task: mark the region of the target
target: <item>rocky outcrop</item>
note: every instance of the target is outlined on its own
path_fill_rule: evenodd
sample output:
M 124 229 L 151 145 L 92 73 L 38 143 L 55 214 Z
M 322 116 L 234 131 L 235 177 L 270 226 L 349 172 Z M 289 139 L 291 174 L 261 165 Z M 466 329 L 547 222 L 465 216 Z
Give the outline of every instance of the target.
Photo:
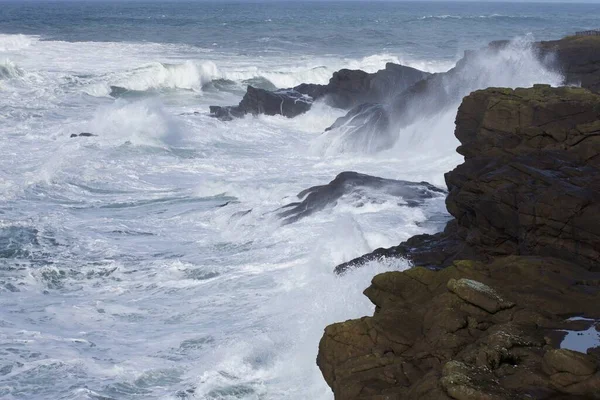
M 600 399 L 600 342 L 594 340 L 584 348 L 570 348 L 570 341 L 563 340 L 568 332 L 600 332 L 600 192 L 600 96 L 582 88 L 555 88 L 539 85 L 529 89 L 488 89 L 475 92 L 464 99 L 457 116 L 455 133 L 461 144 L 457 151 L 465 157 L 465 162 L 446 175 L 448 211 L 455 217 L 440 234 L 417 236 L 392 249 L 381 249 L 337 268 L 338 272 L 382 256 L 407 257 L 419 266 L 403 272 L 391 272 L 376 276 L 364 293 L 375 305 L 374 316 L 328 326 L 319 346 L 318 364 L 336 399 L 350 400 L 437 399 L 477 400 L 548 399 Z
M 580 86 L 596 92 L 600 91 L 600 37 L 569 37 L 555 41 L 534 43 L 527 45 L 504 41 L 493 42 L 485 48 L 475 51 L 466 51 L 464 56 L 455 67 L 446 72 L 433 74 L 391 97 L 377 108 L 371 105 L 371 116 L 366 118 L 366 113 L 359 108 L 351 110 L 327 130 L 344 137 L 343 142 L 356 142 L 355 148 L 370 152 L 388 148 L 395 140 L 395 132 L 425 116 L 429 118 L 456 105 L 470 92 L 493 85 L 504 84 L 496 75 L 508 74 L 517 77 L 521 74 L 520 56 L 532 52 L 532 57 L 540 60 L 540 70 L 542 65 L 564 78 L 563 84 Z M 344 126 L 344 121 L 351 120 L 357 113 L 362 118 L 354 119 L 350 130 Z M 380 145 L 365 149 L 361 147 L 366 141 Z M 513 54 L 519 54 L 516 62 Z
M 457 116 L 455 134 L 461 142 L 458 152 L 465 156 L 465 163 L 445 175 L 449 193 L 446 203 L 448 210 L 455 220 L 449 223 L 445 231 L 436 235 L 421 235 L 390 249 L 381 249 L 337 267 L 335 271 L 340 272 L 380 257 L 406 257 L 418 265 L 441 267 L 448 265 L 454 260 L 463 258 L 485 260 L 504 255 L 536 255 L 557 257 L 574 262 L 593 270 L 600 270 L 600 96 L 579 88 L 555 88 L 539 85 L 531 89 L 489 89 L 475 92 L 464 99 Z
M 583 87 L 600 94 L 600 36 L 571 36 L 560 40 L 541 42 L 537 44 L 541 55 L 551 67 L 558 68 L 565 77 L 565 84 L 575 85 Z
M 224 121 L 242 117 L 247 114 L 256 115 L 262 114 L 269 115 L 282 115 L 286 117 L 291 118 L 301 114 L 309 110 L 312 104 L 313 99 L 295 90 L 287 90 L 269 91 L 248 86 L 246 94 L 241 101 L 238 106 L 229 106 L 225 107 L 217 106 L 210 106 L 211 115 Z
M 270 91 L 249 86 L 246 94 L 238 106 L 211 106 L 210 111 L 213 116 L 223 120 L 228 120 L 250 114 L 283 115 L 291 118 L 309 110 L 313 101 L 323 99 L 331 106 L 344 109 L 348 109 L 364 103 L 377 103 L 382 102 L 428 76 L 428 73 L 409 67 L 388 63 L 384 69 L 372 74 L 359 70 L 353 70 L 345 69 L 335 72 L 327 85 L 309 84 L 302 84 L 290 89 Z
M 401 272 L 390 272 L 376 276 L 364 293 L 376 306 L 375 315 L 328 326 L 320 343 L 317 363 L 337 400 L 426 400 L 455 399 L 459 400 L 560 399 L 600 399 L 600 359 L 593 349 L 586 354 L 560 347 L 566 330 L 583 331 L 600 320 L 600 274 L 568 262 L 552 258 L 510 256 L 497 259 L 487 264 L 474 261 L 456 261 L 449 267 L 437 272 L 420 267 Z M 588 320 L 568 318 L 575 315 L 585 316 Z
M 426 200 L 436 197 L 444 196 L 446 192 L 426 182 L 413 182 L 380 178 L 350 171 L 341 173 L 332 181 L 325 185 L 312 187 L 301 192 L 297 196 L 301 201 L 288 204 L 281 209 L 278 215 L 286 223 L 291 223 L 328 207 L 333 207 L 344 196 L 351 197 L 353 203 L 360 207 L 372 200 L 380 201 L 383 196 L 391 196 L 401 205 L 412 207 L 420 205 Z

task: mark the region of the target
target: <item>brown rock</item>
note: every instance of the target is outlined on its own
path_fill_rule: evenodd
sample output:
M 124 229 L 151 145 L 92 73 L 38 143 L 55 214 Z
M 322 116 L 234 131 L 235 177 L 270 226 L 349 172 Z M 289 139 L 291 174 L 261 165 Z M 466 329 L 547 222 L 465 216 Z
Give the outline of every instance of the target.
M 448 268 L 438 271 L 416 268 L 401 272 L 390 272 L 374 277 L 372 284 L 365 292 L 377 306 L 374 316 L 328 326 L 320 343 L 317 362 L 336 398 L 345 400 L 390 398 L 407 399 L 520 399 L 524 398 L 549 399 L 559 396 L 592 396 L 597 385 L 596 378 L 599 361 L 594 357 L 551 347 L 560 343 L 545 338 L 573 326 L 563 315 L 583 315 L 594 319 L 600 317 L 600 290 L 597 286 L 583 290 L 579 283 L 597 279 L 600 275 L 568 262 L 551 258 L 510 256 L 499 258 L 488 264 L 470 261 L 456 261 Z
M 447 286 L 449 290 L 457 295 L 462 299 L 491 313 L 495 313 L 501 310 L 513 307 L 515 304 L 501 298 L 493 289 L 482 283 L 474 280 L 466 279 L 454 280 L 456 279 L 449 279 Z
M 547 352 L 544 356 L 543 363 L 546 373 L 553 374 L 563 372 L 569 373 L 578 376 L 589 376 L 596 372 L 597 366 L 593 359 L 591 357 L 584 354 L 565 349 L 556 349 Z

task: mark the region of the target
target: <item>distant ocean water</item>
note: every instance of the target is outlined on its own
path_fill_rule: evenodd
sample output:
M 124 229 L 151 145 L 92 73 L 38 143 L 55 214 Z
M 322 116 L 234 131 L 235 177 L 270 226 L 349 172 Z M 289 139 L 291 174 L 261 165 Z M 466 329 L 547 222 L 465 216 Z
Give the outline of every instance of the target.
M 400 2 L 267 2 L 245 3 L 202 2 L 0 1 L 0 399 L 332 399 L 315 363 L 318 341 L 326 324 L 371 313 L 373 307 L 361 293 L 376 272 L 407 268 L 402 261 L 375 263 L 340 278 L 333 276 L 333 266 L 379 247 L 394 245 L 416 234 L 436 231 L 446 216 L 443 199 L 433 199 L 421 207 L 408 207 L 375 192 L 368 204 L 344 196 L 336 206 L 284 227 L 273 212 L 293 200 L 300 190 L 331 181 L 339 172 L 351 170 L 387 178 L 427 181 L 444 188 L 443 174 L 460 162 L 452 129 L 456 109 L 433 116 L 424 115 L 414 124 L 399 131 L 395 146 L 376 154 L 354 151 L 320 134 L 345 112 L 318 103 L 306 114 L 293 119 L 259 116 L 223 123 L 208 116 L 208 106 L 237 104 L 249 84 L 266 88 L 284 88 L 303 83 L 326 83 L 335 70 L 349 68 L 374 72 L 390 61 L 437 73 L 451 68 L 467 49 L 477 49 L 496 39 L 514 39 L 513 45 L 494 59 L 478 60 L 478 86 L 526 86 L 535 83 L 559 84 L 561 78 L 538 63 L 527 45 L 534 40 L 556 39 L 579 30 L 600 28 L 600 5 L 587 4 Z M 70 139 L 71 133 L 94 132 L 98 137 Z M 508 71 L 501 66 L 508 59 L 519 67 Z

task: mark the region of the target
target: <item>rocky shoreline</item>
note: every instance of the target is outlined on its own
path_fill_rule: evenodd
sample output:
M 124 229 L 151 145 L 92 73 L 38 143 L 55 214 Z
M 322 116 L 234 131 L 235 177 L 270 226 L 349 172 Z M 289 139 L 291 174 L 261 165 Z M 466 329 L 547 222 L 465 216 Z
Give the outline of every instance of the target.
M 336 399 L 390 400 L 395 399 L 600 399 L 600 342 L 575 349 L 563 340 L 566 336 L 600 328 L 600 151 L 600 62 L 600 38 L 567 38 L 560 41 L 539 43 L 540 55 L 559 66 L 566 83 L 579 83 L 584 88 L 539 86 L 523 89 L 490 88 L 472 93 L 464 99 L 456 117 L 456 136 L 462 144 L 457 150 L 466 161 L 445 176 L 448 188 L 447 209 L 454 218 L 442 233 L 417 236 L 391 249 L 381 249 L 335 268 L 339 274 L 382 257 L 406 257 L 415 267 L 407 271 L 378 274 L 364 293 L 375 304 L 375 315 L 328 326 L 320 343 L 317 362 Z M 420 85 L 431 85 L 432 76 Z

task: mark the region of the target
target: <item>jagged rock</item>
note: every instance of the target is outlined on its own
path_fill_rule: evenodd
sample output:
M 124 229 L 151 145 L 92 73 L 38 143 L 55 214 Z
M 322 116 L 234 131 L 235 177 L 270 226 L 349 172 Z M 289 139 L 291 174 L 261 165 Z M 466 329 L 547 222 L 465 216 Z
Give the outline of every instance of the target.
M 281 114 L 291 118 L 308 111 L 314 101 L 322 98 L 331 106 L 344 109 L 348 109 L 364 103 L 379 103 L 402 91 L 416 82 L 427 77 L 428 73 L 409 67 L 388 63 L 385 68 L 375 73 L 370 74 L 360 70 L 351 70 L 345 69 L 335 72 L 327 85 L 309 84 L 302 84 L 290 89 L 270 91 L 249 86 L 247 92 L 239 106 L 211 106 L 210 111 L 213 116 L 223 120 L 230 120 L 248 114 L 256 115 L 260 114 L 275 115 Z
M 449 193 L 446 203 L 448 210 L 455 220 L 450 222 L 445 231 L 439 234 L 418 236 L 391 249 L 379 249 L 372 253 L 336 267 L 338 273 L 381 257 L 405 257 L 420 265 L 439 267 L 447 265 L 457 258 L 486 260 L 496 256 L 515 254 L 551 256 L 573 261 L 593 270 L 600 270 L 600 124 L 600 96 L 579 88 L 555 88 L 539 85 L 530 89 L 488 89 L 475 92 L 464 99 L 457 116 L 455 134 L 461 142 L 458 152 L 465 156 L 465 163 L 445 175 Z
M 428 77 L 430 74 L 413 68 L 391 63 L 387 63 L 384 69 L 372 74 L 367 73 L 359 70 L 352 70 L 344 69 L 334 73 L 328 84 L 322 96 L 328 96 L 327 101 L 331 106 L 344 109 L 348 109 L 366 103 L 381 103 L 385 102 L 394 95 L 400 93 L 415 83 Z
M 386 124 L 392 125 L 396 131 L 411 124 L 424 115 L 430 117 L 444 111 L 458 103 L 472 91 L 490 86 L 490 82 L 494 82 L 494 78 L 491 74 L 486 62 L 507 47 L 514 45 L 509 41 L 497 41 L 478 51 L 466 51 L 464 56 L 455 67 L 446 72 L 433 74 L 417 82 L 392 96 L 385 97 L 389 100 L 381 105 L 390 121 Z M 556 71 L 565 77 L 564 84 L 581 86 L 595 92 L 600 92 L 600 37 L 568 37 L 557 41 L 533 43 L 532 47 L 539 53 L 539 57 L 549 70 Z M 389 131 L 387 127 L 375 126 L 372 120 L 364 118 L 355 121 L 352 131 L 355 137 L 362 133 L 372 138 L 376 131 L 389 142 Z M 519 64 L 509 57 L 504 60 L 503 70 L 514 70 L 518 75 Z M 327 130 L 333 130 L 343 124 L 340 120 Z M 352 109 L 343 119 L 347 120 L 356 112 Z M 345 132 L 333 132 L 338 135 L 345 135 Z
M 425 200 L 446 195 L 444 191 L 426 182 L 413 182 L 380 178 L 354 172 L 342 172 L 332 181 L 325 185 L 312 187 L 299 193 L 298 198 L 302 200 L 283 206 L 278 215 L 286 223 L 291 223 L 328 207 L 333 207 L 342 196 L 350 196 L 353 203 L 360 206 L 371 201 L 381 201 L 381 195 L 393 196 L 400 205 L 415 206 L 422 204 Z
M 600 299 L 600 287 L 580 285 L 598 278 L 599 274 L 565 261 L 552 258 L 510 256 L 497 259 L 489 264 L 475 261 L 455 261 L 450 267 L 437 271 L 419 267 L 402 272 L 390 272 L 376 276 L 364 293 L 376 306 L 374 316 L 328 326 L 320 343 L 317 362 L 336 399 L 350 400 L 401 399 L 513 399 L 598 398 L 600 393 L 595 390 L 600 362 L 597 358 L 566 350 L 557 350 L 564 335 L 561 330 L 573 328 L 564 316 L 578 314 L 593 318 L 600 316 L 597 303 Z M 561 386 L 558 382 L 567 381 L 556 373 L 578 373 L 575 385 Z
M 552 67 L 558 68 L 565 76 L 565 84 L 572 84 L 581 86 L 597 93 L 600 93 L 600 37 L 596 36 L 571 36 L 555 41 L 541 42 L 537 45 L 542 56 L 546 58 L 546 62 Z
M 229 107 L 211 106 L 210 111 L 212 115 L 222 120 L 228 120 L 248 114 L 257 115 L 261 114 L 270 115 L 282 115 L 291 118 L 303 113 L 309 110 L 312 104 L 312 99 L 294 90 L 287 90 L 269 91 L 248 86 L 246 93 L 239 105 L 234 107 Z

